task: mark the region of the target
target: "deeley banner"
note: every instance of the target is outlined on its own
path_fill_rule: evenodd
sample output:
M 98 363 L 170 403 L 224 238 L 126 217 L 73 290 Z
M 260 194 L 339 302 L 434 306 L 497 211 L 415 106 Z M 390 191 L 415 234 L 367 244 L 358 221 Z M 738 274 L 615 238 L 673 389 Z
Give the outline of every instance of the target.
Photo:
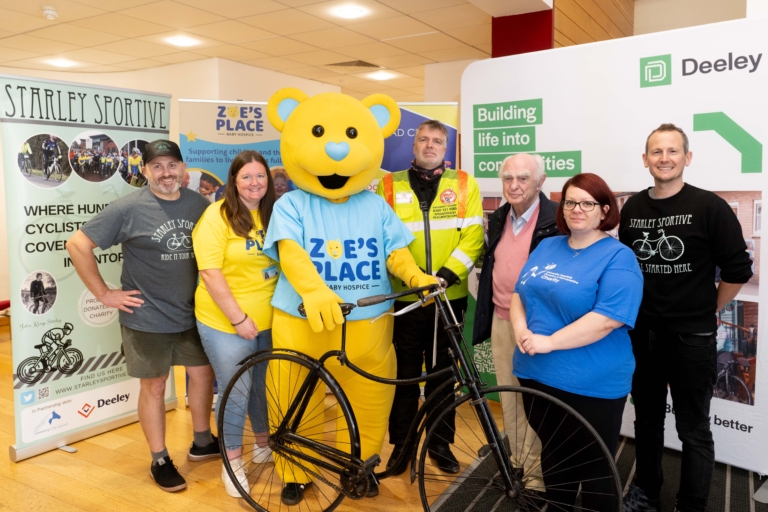
M 222 197 L 231 161 L 243 150 L 254 150 L 260 152 L 268 162 L 274 179 L 276 191 L 279 197 L 286 192 L 295 189 L 282 166 L 280 154 L 280 133 L 271 126 L 266 117 L 266 102 L 203 100 L 181 99 L 179 103 L 179 121 L 180 147 L 190 175 L 189 188 L 196 190 L 213 201 Z
M 6 198 L 12 316 L 14 406 L 15 410 L 16 444 L 10 449 L 14 462 L 136 420 L 139 386 L 138 380 L 127 377 L 116 309 L 105 307 L 88 291 L 76 273 L 66 250 L 66 242 L 79 228 L 112 201 L 135 191 L 145 183 L 139 175 L 132 175 L 129 162 L 140 161 L 146 142 L 168 137 L 170 97 L 162 95 L 0 75 L 0 123 Z M 123 255 L 119 246 L 95 253 L 101 274 L 110 287 L 119 287 Z M 172 377 L 166 393 L 167 407 L 175 406 L 175 392 Z
M 567 177 L 582 172 L 595 172 L 607 180 L 621 205 L 634 193 L 654 184 L 641 159 L 647 135 L 662 123 L 674 122 L 687 133 L 694 159 L 683 175 L 687 183 L 715 192 L 734 209 L 754 265 L 754 276 L 731 304 L 718 314 L 718 379 L 710 413 L 717 460 L 763 474 L 768 473 L 768 377 L 765 370 L 768 363 L 765 317 L 759 313 L 766 305 L 766 287 L 758 285 L 762 271 L 761 250 L 762 201 L 766 171 L 763 147 L 768 140 L 768 102 L 764 100 L 768 84 L 768 47 L 765 43 L 768 18 L 730 22 L 473 63 L 465 71 L 462 82 L 462 165 L 479 179 L 488 213 L 503 201 L 497 172 L 502 158 L 516 152 L 536 152 L 545 159 L 547 178 L 543 190 L 556 200 Z M 679 219 L 667 218 L 648 228 L 648 244 L 656 244 Z M 668 398 L 665 442 L 668 447 L 681 448 L 674 425 L 675 413 Z M 633 436 L 634 407 L 628 399 L 622 433 Z M 688 270 L 672 262 L 645 271 L 676 273 Z M 737 393 L 725 401 L 726 381 Z M 732 359 L 746 364 L 726 365 Z

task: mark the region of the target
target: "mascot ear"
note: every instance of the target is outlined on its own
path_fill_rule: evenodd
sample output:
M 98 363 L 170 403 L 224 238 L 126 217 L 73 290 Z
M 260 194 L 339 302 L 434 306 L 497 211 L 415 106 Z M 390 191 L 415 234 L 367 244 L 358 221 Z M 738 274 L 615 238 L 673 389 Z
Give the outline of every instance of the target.
M 382 94 L 373 94 L 363 99 L 362 103 L 369 108 L 372 114 L 373 114 L 382 130 L 383 136 L 385 138 L 393 134 L 399 125 L 401 117 L 400 109 L 396 102 L 389 96 Z
M 267 115 L 270 122 L 278 131 L 282 132 L 288 118 L 298 104 L 307 99 L 307 95 L 301 91 L 295 88 L 285 88 L 278 91 L 269 99 L 267 107 Z

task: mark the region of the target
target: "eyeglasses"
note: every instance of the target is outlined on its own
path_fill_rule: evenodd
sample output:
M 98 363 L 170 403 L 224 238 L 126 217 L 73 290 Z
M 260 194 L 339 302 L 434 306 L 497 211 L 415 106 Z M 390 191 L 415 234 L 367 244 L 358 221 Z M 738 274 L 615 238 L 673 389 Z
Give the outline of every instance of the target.
M 574 210 L 577 205 L 579 206 L 582 211 L 587 212 L 594 210 L 595 206 L 601 205 L 600 203 L 591 201 L 583 201 L 579 202 L 567 200 L 562 201 L 563 210 Z

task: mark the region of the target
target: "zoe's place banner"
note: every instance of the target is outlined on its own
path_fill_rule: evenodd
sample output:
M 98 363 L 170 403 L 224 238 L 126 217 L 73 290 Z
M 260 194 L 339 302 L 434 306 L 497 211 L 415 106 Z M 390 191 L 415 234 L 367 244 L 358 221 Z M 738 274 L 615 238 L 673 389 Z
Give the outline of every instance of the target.
M 266 102 L 227 101 L 179 99 L 179 122 L 180 146 L 189 174 L 188 187 L 201 193 L 212 202 L 222 197 L 224 190 L 231 161 L 243 150 L 255 150 L 262 154 L 269 164 L 273 176 L 278 197 L 294 188 L 282 166 L 282 160 L 280 154 L 280 133 L 271 126 L 266 116 Z
M 505 156 L 520 152 L 539 153 L 544 159 L 547 177 L 543 190 L 556 200 L 567 178 L 582 172 L 598 173 L 609 183 L 621 207 L 630 196 L 654 184 L 642 161 L 647 135 L 662 123 L 675 123 L 686 132 L 694 158 L 684 174 L 685 182 L 714 192 L 730 205 L 741 224 L 741 231 L 753 262 L 754 277 L 741 289 L 740 295 L 718 314 L 717 345 L 717 376 L 711 408 L 711 426 L 719 461 L 764 474 L 768 473 L 768 342 L 764 315 L 759 312 L 767 306 L 766 287 L 760 285 L 762 270 L 761 245 L 762 195 L 766 187 L 765 145 L 768 141 L 768 102 L 764 101 L 768 83 L 767 18 L 755 18 L 476 62 L 467 67 L 462 80 L 462 139 L 463 169 L 474 172 L 484 196 L 484 208 L 489 214 L 503 202 L 498 171 Z M 648 236 L 635 242 L 636 246 L 654 249 L 675 238 L 676 225 L 685 220 L 670 218 L 647 219 Z M 671 274 L 689 271 L 669 253 L 659 265 L 644 261 L 649 257 L 637 254 L 644 271 Z M 675 430 L 675 411 L 669 398 L 666 410 L 665 444 L 676 449 L 682 447 Z M 627 400 L 622 433 L 633 436 L 634 406 Z M 482 361 L 493 360 L 487 351 Z
M 0 75 L 0 129 L 2 133 L 2 163 L 5 182 L 12 318 L 14 403 L 16 442 L 11 448 L 11 459 L 17 461 L 136 420 L 139 382 L 127 376 L 116 309 L 104 307 L 84 286 L 67 255 L 66 242 L 79 228 L 112 201 L 137 190 L 144 182 L 140 175 L 131 173 L 128 156 L 140 159 L 147 141 L 168 137 L 170 98 L 165 95 Z M 119 246 L 95 253 L 100 272 L 110 287 L 119 287 L 123 255 Z M 165 394 L 168 406 L 176 402 L 172 378 Z

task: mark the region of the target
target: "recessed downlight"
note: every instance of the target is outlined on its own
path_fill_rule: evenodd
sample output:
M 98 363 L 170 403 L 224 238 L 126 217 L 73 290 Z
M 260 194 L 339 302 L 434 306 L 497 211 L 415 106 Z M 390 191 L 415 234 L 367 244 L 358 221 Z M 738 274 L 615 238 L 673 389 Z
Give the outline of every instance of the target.
M 56 67 L 65 68 L 73 67 L 78 65 L 78 63 L 64 58 L 56 58 L 52 59 L 49 59 L 45 61 L 48 64 Z
M 367 74 L 366 76 L 371 79 L 379 81 L 383 81 L 393 79 L 398 75 L 388 71 L 382 70 L 376 72 Z
M 368 9 L 352 4 L 344 5 L 336 8 L 331 11 L 333 14 L 341 18 L 348 19 L 354 19 L 362 17 L 369 13 Z
M 194 46 L 200 44 L 199 40 L 186 36 L 181 35 L 169 37 L 164 39 L 164 41 L 175 46 L 182 47 L 189 47 Z

